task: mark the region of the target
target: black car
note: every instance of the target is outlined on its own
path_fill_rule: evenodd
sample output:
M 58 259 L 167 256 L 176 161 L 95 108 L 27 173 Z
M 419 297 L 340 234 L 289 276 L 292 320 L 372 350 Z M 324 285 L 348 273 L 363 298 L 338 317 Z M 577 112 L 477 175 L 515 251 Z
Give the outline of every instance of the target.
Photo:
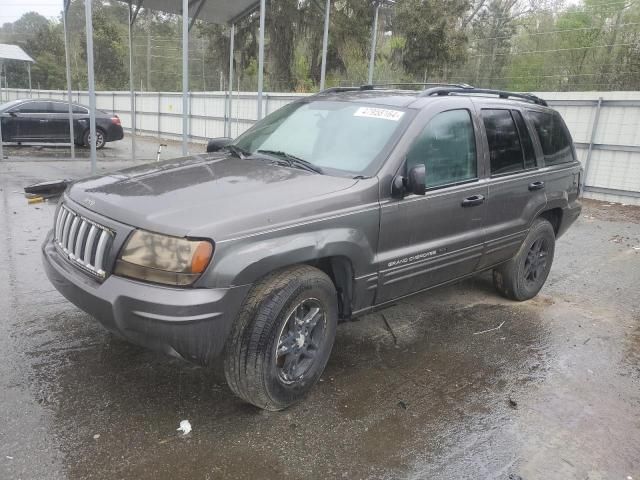
M 70 135 L 69 129 L 68 105 L 67 101 L 38 99 L 24 99 L 13 101 L 0 105 L 0 112 L 3 142 L 26 143 L 68 143 Z M 123 139 L 123 130 L 119 116 L 102 111 L 96 110 L 96 147 L 99 149 L 109 142 Z M 89 107 L 77 104 L 72 104 L 74 123 L 74 140 L 77 145 L 89 146 Z

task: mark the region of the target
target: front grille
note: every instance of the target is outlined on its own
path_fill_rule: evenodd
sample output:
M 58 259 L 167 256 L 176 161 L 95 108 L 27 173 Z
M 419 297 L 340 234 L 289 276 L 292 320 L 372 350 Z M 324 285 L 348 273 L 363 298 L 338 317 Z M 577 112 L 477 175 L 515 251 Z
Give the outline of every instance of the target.
M 111 230 L 79 215 L 63 205 L 59 210 L 55 222 L 54 236 L 56 245 L 67 257 L 73 264 L 100 278 L 105 278 L 105 258 L 113 240 L 114 235 Z

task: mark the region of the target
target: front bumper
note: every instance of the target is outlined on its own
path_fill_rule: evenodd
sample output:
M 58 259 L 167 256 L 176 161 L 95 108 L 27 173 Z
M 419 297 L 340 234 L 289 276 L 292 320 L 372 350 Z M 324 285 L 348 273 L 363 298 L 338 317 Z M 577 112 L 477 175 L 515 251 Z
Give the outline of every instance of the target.
M 251 285 L 228 288 L 204 289 L 179 289 L 143 283 L 112 275 L 101 283 L 81 272 L 60 255 L 52 242 L 52 232 L 50 232 L 42 247 L 43 261 L 48 278 L 58 291 L 71 302 L 94 317 L 107 329 L 136 344 L 199 364 L 206 365 L 221 353 L 238 311 Z

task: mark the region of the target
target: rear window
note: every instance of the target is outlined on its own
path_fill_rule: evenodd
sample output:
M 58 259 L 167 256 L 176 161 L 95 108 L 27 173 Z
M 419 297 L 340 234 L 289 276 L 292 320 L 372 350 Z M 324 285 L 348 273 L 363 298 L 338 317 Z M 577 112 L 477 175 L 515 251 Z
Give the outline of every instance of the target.
M 528 110 L 527 115 L 532 123 L 539 138 L 543 153 L 546 165 L 554 165 L 574 161 L 573 153 L 569 133 L 561 117 L 557 112 L 550 113 Z

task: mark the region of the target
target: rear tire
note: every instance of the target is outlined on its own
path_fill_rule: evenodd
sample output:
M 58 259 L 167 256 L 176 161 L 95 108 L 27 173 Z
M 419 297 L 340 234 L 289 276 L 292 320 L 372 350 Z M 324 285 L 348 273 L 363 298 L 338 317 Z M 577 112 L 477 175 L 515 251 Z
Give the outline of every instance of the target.
M 106 141 L 106 133 L 100 128 L 96 128 L 96 138 L 97 136 L 96 149 L 99 150 L 105 147 Z M 87 129 L 84 134 L 83 138 L 84 146 L 90 147 L 90 131 L 91 130 Z
M 555 248 L 555 232 L 550 222 L 542 218 L 537 218 L 533 224 L 526 238 L 515 257 L 493 270 L 493 280 L 495 288 L 505 297 L 512 300 L 523 301 L 530 299 L 536 296 L 544 284 L 550 271 L 553 260 Z
M 337 295 L 332 281 L 325 273 L 311 266 L 297 266 L 274 272 L 255 285 L 247 297 L 238 315 L 224 352 L 224 370 L 228 385 L 235 394 L 247 402 L 264 409 L 274 411 L 282 410 L 302 399 L 320 377 L 328 361 L 335 337 L 338 316 Z

